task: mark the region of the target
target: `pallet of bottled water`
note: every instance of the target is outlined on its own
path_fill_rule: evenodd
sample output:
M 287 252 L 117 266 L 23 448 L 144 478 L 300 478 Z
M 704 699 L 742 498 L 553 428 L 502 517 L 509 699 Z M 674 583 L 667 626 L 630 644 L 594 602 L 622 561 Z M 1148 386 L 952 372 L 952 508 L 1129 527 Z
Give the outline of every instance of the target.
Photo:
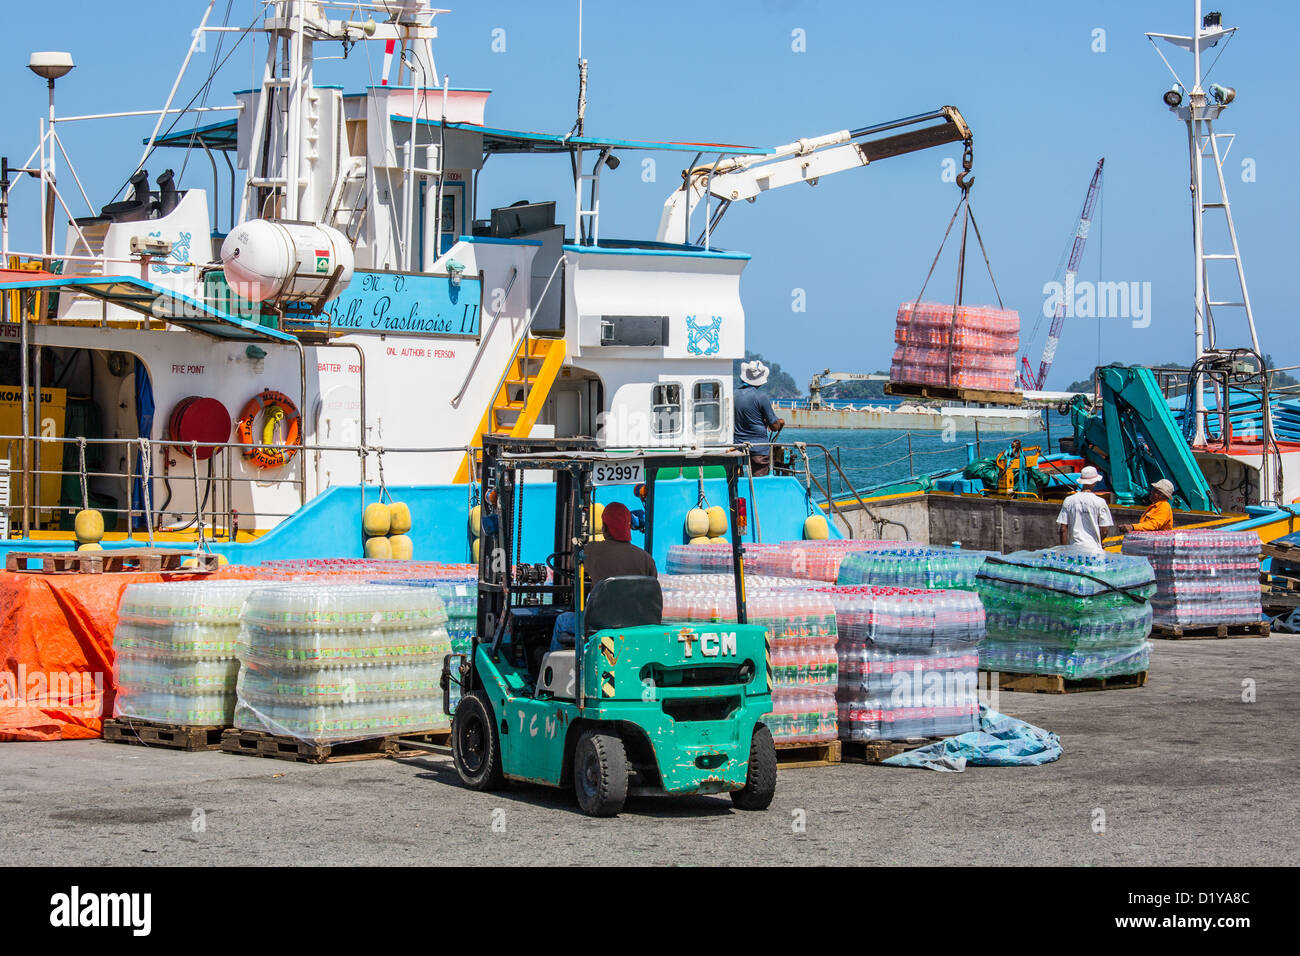
M 836 697 L 840 740 L 858 742 L 955 735 L 978 728 L 978 648 L 985 635 L 985 616 L 978 596 L 970 591 L 860 586 L 839 586 L 819 589 L 835 607 L 839 666 Z
M 839 567 L 837 584 L 849 586 L 859 585 L 948 590 L 953 589 L 974 590 L 977 575 L 992 552 L 911 544 L 903 544 L 861 551 L 847 555 Z
M 732 546 L 728 541 L 719 543 L 689 544 L 678 544 L 670 545 L 666 563 L 666 571 L 671 574 L 721 573 L 732 571 Z M 754 546 L 746 545 L 747 550 Z
M 662 574 L 658 577 L 662 591 L 715 591 L 730 588 L 734 590 L 734 575 L 730 572 L 724 573 Z M 807 581 L 800 579 L 752 574 L 747 572 L 744 576 L 746 591 L 756 591 L 802 589 L 807 588 Z
M 789 577 L 812 582 L 836 583 L 843 563 L 854 555 L 876 549 L 896 546 L 899 542 L 868 539 L 825 539 L 790 541 L 746 546 L 746 571 L 761 575 Z
M 1171 627 L 1196 627 L 1223 624 L 1255 623 L 1261 621 L 1260 540 L 1253 532 L 1199 531 L 1174 530 L 1166 532 L 1135 532 L 1124 536 L 1123 554 L 1145 557 L 1154 570 L 1157 587 L 1152 603 L 1155 625 Z
M 441 677 L 444 657 L 451 651 L 443 603 L 434 589 L 309 583 L 264 588 L 251 594 L 242 613 L 238 650 L 240 664 L 234 727 L 318 744 L 446 729 L 449 720 L 442 711 Z
M 891 364 L 890 381 L 931 385 L 1009 391 L 1014 387 L 1019 339 L 1020 318 L 1016 311 L 976 305 L 954 305 L 928 302 L 906 302 L 897 311 L 895 335 L 896 347 Z
M 838 658 L 836 654 L 836 617 L 834 607 L 826 596 L 799 589 L 780 588 L 763 590 L 749 586 L 746 595 L 747 623 L 766 627 L 770 643 L 773 713 L 763 718 L 778 745 L 822 744 L 837 739 L 834 690 L 838 683 Z M 738 619 L 734 585 L 728 580 L 713 588 L 667 589 L 663 598 L 663 620 L 665 624 L 734 622 Z
M 265 585 L 252 581 L 203 581 L 128 584 L 120 600 L 114 637 L 116 698 L 113 716 L 177 725 L 204 726 L 229 726 L 233 721 L 239 665 L 237 654 L 241 608 L 249 595 Z
M 470 578 L 442 577 L 424 578 L 376 579 L 371 583 L 397 585 L 411 587 L 423 587 L 432 589 L 442 601 L 447 615 L 447 628 L 453 653 L 468 653 L 477 627 L 478 595 L 477 572 Z
M 1146 557 L 1095 552 L 1069 547 L 1034 552 L 1017 552 L 1002 558 L 989 558 L 977 579 L 977 590 L 986 610 L 988 637 L 980 647 L 980 665 L 983 670 L 1060 675 L 1070 679 L 1098 678 L 1137 673 L 1148 668 L 1155 576 Z

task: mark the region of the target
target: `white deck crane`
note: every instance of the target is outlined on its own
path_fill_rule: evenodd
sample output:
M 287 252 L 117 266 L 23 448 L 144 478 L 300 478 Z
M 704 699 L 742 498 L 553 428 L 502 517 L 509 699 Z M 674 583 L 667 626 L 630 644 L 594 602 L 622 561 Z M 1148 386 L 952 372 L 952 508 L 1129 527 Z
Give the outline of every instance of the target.
M 696 244 L 708 247 L 710 236 L 731 203 L 741 199 L 753 202 L 762 192 L 802 182 L 815 186 L 821 177 L 902 154 L 959 141 L 967 145 L 966 171 L 958 175 L 959 179 L 968 175 L 972 134 L 958 108 L 945 105 L 938 110 L 854 130 L 843 130 L 814 138 L 806 138 L 775 148 L 771 153 L 731 156 L 721 155 L 713 162 L 694 166 L 683 172 L 683 185 L 666 199 L 658 231 L 658 241 L 690 244 L 690 218 L 701 201 L 706 201 L 705 222 Z
M 809 409 L 819 409 L 825 406 L 821 394 L 824 387 L 828 384 L 849 381 L 888 381 L 890 376 L 883 374 L 833 372 L 829 369 L 825 369 L 821 372 L 812 374 L 809 384 Z

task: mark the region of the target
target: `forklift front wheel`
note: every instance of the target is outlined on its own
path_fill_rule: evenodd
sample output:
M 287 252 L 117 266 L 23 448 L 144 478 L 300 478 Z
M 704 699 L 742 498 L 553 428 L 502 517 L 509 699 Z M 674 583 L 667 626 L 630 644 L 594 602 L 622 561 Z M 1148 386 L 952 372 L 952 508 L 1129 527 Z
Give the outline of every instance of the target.
M 741 810 L 766 810 L 774 798 L 777 776 L 777 761 L 773 737 L 767 727 L 760 725 L 753 731 L 746 783 L 743 789 L 730 793 L 734 806 Z
M 463 783 L 470 788 L 481 791 L 499 790 L 506 782 L 502 768 L 499 736 L 490 704 L 481 690 L 463 697 L 456 708 L 452 724 L 452 745 L 454 765 Z
M 617 815 L 623 807 L 628 793 L 629 769 L 623 741 L 618 736 L 593 729 L 585 731 L 577 742 L 574 754 L 574 782 L 577 799 L 582 811 L 589 816 L 606 817 Z

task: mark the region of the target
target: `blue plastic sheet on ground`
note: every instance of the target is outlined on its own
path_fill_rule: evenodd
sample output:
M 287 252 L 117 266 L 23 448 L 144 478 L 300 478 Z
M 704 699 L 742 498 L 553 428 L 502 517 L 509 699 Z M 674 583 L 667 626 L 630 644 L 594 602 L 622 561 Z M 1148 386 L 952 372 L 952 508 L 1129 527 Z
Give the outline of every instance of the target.
M 1063 751 L 1057 735 L 1015 718 L 1007 716 L 980 705 L 980 730 L 963 734 L 894 756 L 883 761 L 884 765 L 923 768 L 944 772 L 962 772 L 968 764 L 976 766 L 1024 766 L 1045 764 L 1059 759 Z

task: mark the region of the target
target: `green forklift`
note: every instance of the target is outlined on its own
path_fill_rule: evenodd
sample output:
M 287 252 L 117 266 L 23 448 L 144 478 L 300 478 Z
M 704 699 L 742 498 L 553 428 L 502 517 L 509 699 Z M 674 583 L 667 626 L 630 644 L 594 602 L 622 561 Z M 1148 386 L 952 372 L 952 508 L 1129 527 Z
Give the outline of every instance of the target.
M 729 794 L 739 810 L 766 810 L 774 797 L 777 768 L 773 738 L 763 719 L 772 709 L 767 630 L 746 622 L 741 534 L 733 533 L 731 550 L 738 620 L 665 625 L 662 621 L 662 594 L 656 577 L 608 577 L 589 589 L 584 574 L 584 548 L 593 538 L 593 494 L 601 485 L 631 485 L 645 507 L 635 513 L 634 526 L 644 531 L 647 551 L 653 547 L 655 483 L 659 474 L 719 466 L 726 477 L 731 529 L 741 527 L 745 505 L 736 492 L 744 458 L 740 449 L 610 451 L 587 439 L 525 439 L 487 435 L 483 447 L 477 632 L 469 654 L 449 656 L 444 669 L 444 707 L 452 716 L 452 753 L 459 778 L 470 788 L 487 792 L 517 781 L 574 789 L 582 812 L 592 816 L 618 815 L 629 795 Z M 554 545 L 544 565 L 521 562 L 525 482 L 554 485 Z M 572 628 L 555 629 L 561 614 Z

